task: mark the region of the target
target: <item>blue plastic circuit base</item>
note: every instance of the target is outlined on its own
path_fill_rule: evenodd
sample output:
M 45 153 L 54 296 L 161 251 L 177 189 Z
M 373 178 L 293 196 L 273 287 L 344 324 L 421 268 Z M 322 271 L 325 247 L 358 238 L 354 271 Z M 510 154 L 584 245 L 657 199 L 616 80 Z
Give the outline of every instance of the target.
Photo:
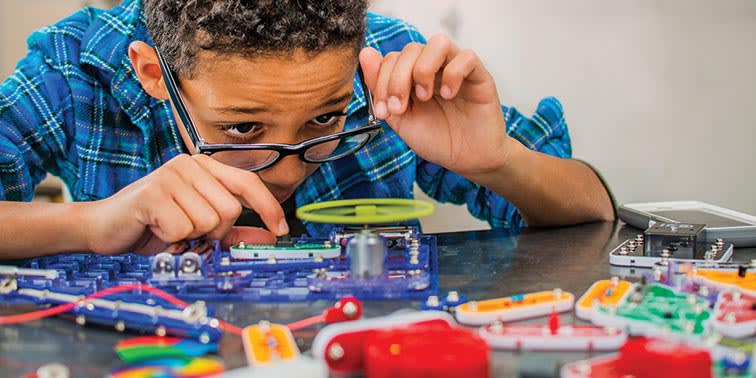
M 64 254 L 32 259 L 19 266 L 0 266 L 0 301 L 7 303 L 19 302 L 34 303 L 42 306 L 77 303 L 69 312 L 80 325 L 92 323 L 111 326 L 120 331 L 130 330 L 193 338 L 205 343 L 217 341 L 221 336 L 221 325 L 207 302 L 222 301 L 285 302 L 320 300 L 335 300 L 350 295 L 365 300 L 396 299 L 423 300 L 438 293 L 438 255 L 435 236 L 419 235 L 416 229 L 410 228 L 402 232 L 392 229 L 388 235 L 377 232 L 385 243 L 384 274 L 372 279 L 357 279 L 350 276 L 350 257 L 345 246 L 351 234 L 347 231 L 333 235 L 328 239 L 314 239 L 303 237 L 294 242 L 287 240 L 276 247 L 275 255 L 264 259 L 235 259 L 229 251 L 221 250 L 219 242 L 185 244 L 186 249 L 149 257 L 132 254 L 106 256 L 88 253 Z M 341 246 L 341 255 L 326 259 L 316 254 L 306 258 L 290 253 L 297 243 Z M 162 290 L 190 303 L 186 308 L 148 293 L 145 285 Z M 94 299 L 81 300 L 100 291 L 121 285 L 133 285 L 129 290 Z
M 354 296 L 363 300 L 399 299 L 422 300 L 438 293 L 438 262 L 436 237 L 418 234 L 416 229 L 410 229 L 408 238 L 400 243 L 387 237 L 386 274 L 374 279 L 364 280 L 351 278 L 349 274 L 349 260 L 343 240 L 332 240 L 337 245 L 342 245 L 342 254 L 336 258 L 324 258 L 317 256 L 305 259 L 289 259 L 247 260 L 235 259 L 216 242 L 208 253 L 197 255 L 199 267 L 188 274 L 183 269 L 187 254 L 173 256 L 172 266 L 157 275 L 154 258 L 131 254 L 108 256 L 87 253 L 57 255 L 32 259 L 23 264 L 22 268 L 57 272 L 57 278 L 40 275 L 14 274 L 16 287 L 43 290 L 58 293 L 85 296 L 113 286 L 140 283 L 159 288 L 185 300 L 279 302 L 322 300 L 334 300 L 346 296 Z M 4 300 L 25 299 L 17 290 L 0 294 Z M 319 243 L 327 240 L 302 237 L 298 243 Z M 171 261 L 163 263 L 171 266 Z M 34 302 L 41 303 L 37 297 Z

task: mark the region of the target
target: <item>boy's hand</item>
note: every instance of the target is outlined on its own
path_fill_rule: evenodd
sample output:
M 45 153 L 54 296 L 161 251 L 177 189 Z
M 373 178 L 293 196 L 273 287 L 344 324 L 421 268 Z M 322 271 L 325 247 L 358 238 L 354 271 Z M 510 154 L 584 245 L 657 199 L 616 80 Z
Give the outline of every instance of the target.
M 170 243 L 204 236 L 210 239 L 224 239 L 224 244 L 232 244 L 242 240 L 248 242 L 275 243 L 275 234 L 262 229 L 233 227 L 244 206 L 258 213 L 269 229 L 280 235 L 289 233 L 282 207 L 256 174 L 222 164 L 205 155 L 179 155 L 147 176 L 131 184 L 109 198 L 91 203 L 86 207 L 87 237 L 90 249 L 98 253 L 111 254 L 132 251 L 144 253 L 158 253 Z
M 430 39 L 426 45 L 411 42 L 400 52 L 392 52 L 383 57 L 374 48 L 366 48 L 361 51 L 359 58 L 365 74 L 366 83 L 373 91 L 376 116 L 385 120 L 420 157 L 463 175 L 481 174 L 501 167 L 506 159 L 506 143 L 511 142 L 505 132 L 505 124 L 494 80 L 475 53 L 469 50 L 461 50 L 445 36 L 437 35 Z

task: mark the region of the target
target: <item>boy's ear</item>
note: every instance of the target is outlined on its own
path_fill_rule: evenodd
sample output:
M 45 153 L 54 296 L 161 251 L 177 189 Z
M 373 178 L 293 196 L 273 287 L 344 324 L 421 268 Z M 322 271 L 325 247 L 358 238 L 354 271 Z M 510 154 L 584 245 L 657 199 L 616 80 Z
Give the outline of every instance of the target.
M 153 47 L 142 41 L 134 41 L 129 45 L 128 54 L 133 68 L 143 89 L 151 96 L 160 100 L 165 100 L 169 98 L 161 72 L 156 51 Z

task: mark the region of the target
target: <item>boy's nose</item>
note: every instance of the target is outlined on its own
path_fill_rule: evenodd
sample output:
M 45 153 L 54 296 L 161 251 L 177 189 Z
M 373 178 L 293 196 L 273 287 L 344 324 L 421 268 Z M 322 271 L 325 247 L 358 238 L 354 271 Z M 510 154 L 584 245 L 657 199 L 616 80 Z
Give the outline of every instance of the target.
M 283 189 L 293 189 L 293 187 L 301 182 L 306 172 L 306 163 L 300 159 L 298 155 L 290 155 L 285 157 L 277 163 L 270 167 L 259 172 L 259 175 L 264 182 L 270 187 L 279 187 Z

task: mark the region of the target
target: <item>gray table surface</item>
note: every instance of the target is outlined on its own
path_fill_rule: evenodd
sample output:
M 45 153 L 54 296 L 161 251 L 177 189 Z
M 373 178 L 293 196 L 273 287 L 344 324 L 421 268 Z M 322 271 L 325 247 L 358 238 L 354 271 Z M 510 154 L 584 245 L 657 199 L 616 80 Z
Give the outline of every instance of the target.
M 472 299 L 484 299 L 542 290 L 558 287 L 579 296 L 595 281 L 621 273 L 608 265 L 608 251 L 625 239 L 633 237 L 641 231 L 621 223 L 596 223 L 569 227 L 550 229 L 527 229 L 520 232 L 500 230 L 438 234 L 441 295 L 454 289 Z M 79 327 L 69 320 L 59 319 L 48 319 L 17 326 L 0 327 L 0 377 L 16 377 L 34 370 L 48 362 L 62 362 L 68 366 L 74 377 L 103 377 L 112 369 L 123 365 L 112 350 L 116 342 L 134 334 L 121 334 L 105 329 Z M 244 325 L 264 320 L 287 323 L 320 313 L 332 303 L 316 302 L 287 304 L 213 303 L 219 317 L 234 324 Z M 592 356 L 585 353 L 509 352 L 493 352 L 492 357 L 492 377 L 534 376 L 554 376 L 559 365 Z M 245 362 L 239 337 L 228 336 L 221 343 L 220 354 L 228 368 L 243 366 Z M 380 301 L 365 303 L 365 317 L 381 316 L 403 308 L 418 308 L 418 302 Z M 295 337 L 303 350 L 308 350 L 317 328 L 295 333 Z M 734 261 L 747 261 L 756 258 L 756 249 L 735 249 Z M 0 304 L 0 315 L 21 311 L 18 305 L 10 306 Z M 563 322 L 573 322 L 573 315 L 569 313 L 561 315 Z M 544 322 L 546 319 L 536 319 L 531 322 Z

